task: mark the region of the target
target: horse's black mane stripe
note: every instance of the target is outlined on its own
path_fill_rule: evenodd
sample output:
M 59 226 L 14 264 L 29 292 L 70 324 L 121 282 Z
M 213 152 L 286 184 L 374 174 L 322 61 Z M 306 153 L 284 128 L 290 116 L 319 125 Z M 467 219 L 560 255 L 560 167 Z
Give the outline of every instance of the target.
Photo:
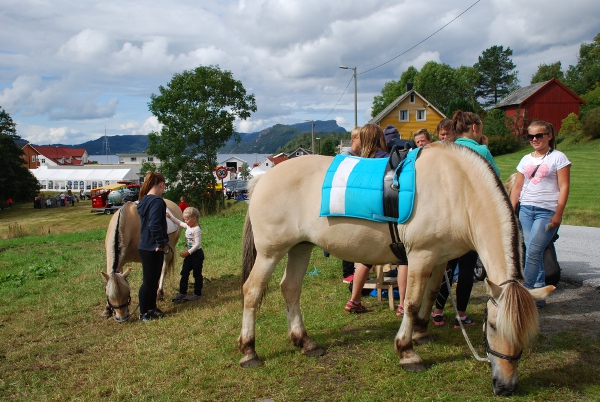
M 120 242 L 119 237 L 119 227 L 121 215 L 121 210 L 120 208 L 117 212 L 119 215 L 117 219 L 114 240 L 114 253 L 112 271 L 113 273 L 117 271 L 119 260 L 119 256 L 120 250 L 119 246 Z

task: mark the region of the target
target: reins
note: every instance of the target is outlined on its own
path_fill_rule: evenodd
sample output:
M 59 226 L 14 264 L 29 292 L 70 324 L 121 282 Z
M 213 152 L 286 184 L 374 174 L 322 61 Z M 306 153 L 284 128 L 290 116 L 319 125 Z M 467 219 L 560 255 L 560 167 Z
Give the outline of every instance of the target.
M 472 345 L 464 327 L 461 319 L 459 315 L 452 291 L 447 271 L 444 272 L 446 283 L 454 310 L 462 332 L 468 346 L 476 360 L 490 363 L 489 357 L 480 357 L 477 353 Z M 487 339 L 487 331 L 488 311 L 486 306 L 484 313 L 484 321 L 483 338 L 487 356 L 492 355 L 496 357 L 504 359 L 511 363 L 514 361 L 520 362 L 519 361 L 522 356 L 523 350 L 517 355 L 512 356 L 503 354 L 496 351 L 491 348 Z M 515 280 L 507 280 L 498 286 L 503 286 L 509 283 L 519 283 Z M 492 302 L 497 308 L 498 306 L 496 300 L 491 296 L 487 299 Z
M 480 357 L 477 353 L 472 345 L 463 325 L 462 321 L 458 313 L 457 307 L 452 292 L 450 281 L 446 270 L 444 273 L 446 282 L 453 307 L 455 312 L 456 318 L 458 320 L 461 330 L 469 348 L 473 355 L 476 360 L 484 362 L 490 362 L 489 358 L 485 357 Z M 487 345 L 487 340 L 485 340 L 485 344 Z M 486 314 L 486 321 L 487 319 L 487 312 Z M 484 322 L 484 327 L 486 324 Z

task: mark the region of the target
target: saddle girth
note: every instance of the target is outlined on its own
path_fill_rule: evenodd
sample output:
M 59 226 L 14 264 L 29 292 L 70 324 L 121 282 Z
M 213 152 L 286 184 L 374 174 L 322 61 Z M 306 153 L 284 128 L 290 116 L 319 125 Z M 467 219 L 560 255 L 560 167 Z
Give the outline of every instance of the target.
M 394 177 L 400 174 L 401 164 L 405 160 L 410 148 L 401 148 L 394 146 L 391 151 L 384 175 L 383 196 L 383 207 L 385 216 L 398 219 L 399 215 L 399 211 L 398 188 L 394 186 Z M 401 261 L 407 261 L 407 256 L 405 247 L 399 238 L 398 223 L 390 221 L 388 224 L 392 241 L 390 247 L 395 256 Z

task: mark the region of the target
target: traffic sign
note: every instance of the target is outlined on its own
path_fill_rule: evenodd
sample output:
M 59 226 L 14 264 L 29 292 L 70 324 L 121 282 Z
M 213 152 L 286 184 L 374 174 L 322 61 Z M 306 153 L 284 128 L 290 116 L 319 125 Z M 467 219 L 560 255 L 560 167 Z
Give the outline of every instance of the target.
M 220 166 L 216 168 L 216 174 L 217 178 L 222 179 L 224 179 L 228 174 L 226 167 Z

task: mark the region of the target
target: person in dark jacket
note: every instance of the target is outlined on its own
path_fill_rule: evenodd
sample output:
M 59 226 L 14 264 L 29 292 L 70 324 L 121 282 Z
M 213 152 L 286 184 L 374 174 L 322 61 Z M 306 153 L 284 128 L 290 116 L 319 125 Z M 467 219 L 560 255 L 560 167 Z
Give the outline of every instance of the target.
M 142 262 L 142 269 L 143 273 L 142 284 L 139 290 L 140 321 L 146 322 L 156 318 L 162 318 L 165 314 L 156 306 L 156 299 L 165 252 L 168 246 L 168 238 L 166 216 L 166 204 L 162 198 L 165 188 L 165 177 L 161 174 L 149 171 L 139 192 L 139 203 L 137 207 L 141 222 L 141 234 L 138 249 Z

